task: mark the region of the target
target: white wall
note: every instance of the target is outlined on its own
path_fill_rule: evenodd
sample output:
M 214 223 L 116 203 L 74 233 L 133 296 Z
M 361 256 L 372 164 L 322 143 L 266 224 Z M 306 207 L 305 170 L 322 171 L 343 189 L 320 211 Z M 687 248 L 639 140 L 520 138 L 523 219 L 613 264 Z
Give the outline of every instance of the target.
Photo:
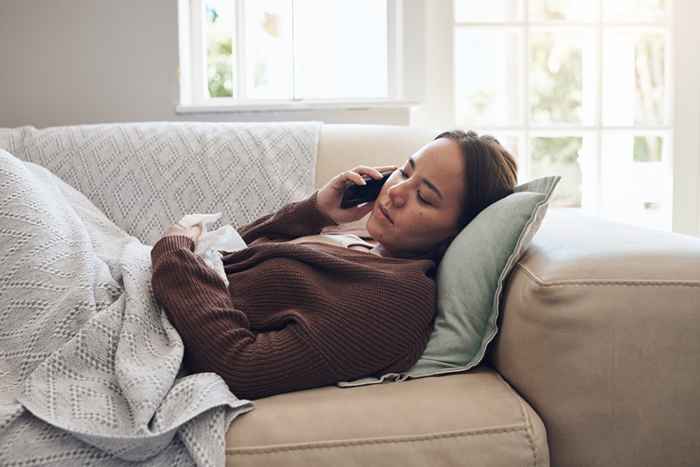
M 383 109 L 331 111 L 290 111 L 269 113 L 201 114 L 176 115 L 175 109 L 179 96 L 177 72 L 178 56 L 177 0 L 0 0 L 0 127 L 31 125 L 38 127 L 90 123 L 130 121 L 177 120 L 237 121 L 318 119 L 330 123 L 358 122 L 408 125 L 409 111 L 402 109 Z

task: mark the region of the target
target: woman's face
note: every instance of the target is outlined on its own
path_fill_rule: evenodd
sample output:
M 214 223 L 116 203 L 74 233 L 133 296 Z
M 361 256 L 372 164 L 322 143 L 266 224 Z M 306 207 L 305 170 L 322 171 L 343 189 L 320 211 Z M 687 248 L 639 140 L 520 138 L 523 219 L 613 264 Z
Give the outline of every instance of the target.
M 440 242 L 456 232 L 458 219 L 464 194 L 464 161 L 457 143 L 447 138 L 440 138 L 425 145 L 414 154 L 398 169 L 394 171 L 382 188 L 367 223 L 367 230 L 371 236 L 383 246 L 391 256 L 404 257 L 419 255 L 431 251 Z M 388 217 L 382 214 L 382 210 L 387 213 Z

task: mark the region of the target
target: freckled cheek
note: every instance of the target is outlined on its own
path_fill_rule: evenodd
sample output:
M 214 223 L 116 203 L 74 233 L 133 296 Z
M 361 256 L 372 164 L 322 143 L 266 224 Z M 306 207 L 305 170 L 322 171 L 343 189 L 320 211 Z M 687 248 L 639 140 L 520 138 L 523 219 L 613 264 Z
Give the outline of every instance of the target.
M 419 211 L 406 223 L 407 229 L 412 235 L 421 235 L 432 230 L 432 222 L 431 216 L 423 211 Z

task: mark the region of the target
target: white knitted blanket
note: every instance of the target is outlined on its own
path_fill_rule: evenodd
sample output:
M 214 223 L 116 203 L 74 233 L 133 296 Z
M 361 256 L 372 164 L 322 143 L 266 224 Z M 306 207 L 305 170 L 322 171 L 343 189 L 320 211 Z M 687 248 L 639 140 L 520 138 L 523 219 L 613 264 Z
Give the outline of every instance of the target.
M 0 364 L 0 465 L 132 465 L 129 461 L 155 466 L 206 465 L 225 465 L 225 434 L 234 417 L 254 409 L 253 402 L 236 398 L 216 373 L 185 374 L 181 369 L 183 342 L 152 295 L 150 248 L 114 224 L 85 196 L 40 165 L 23 161 L 0 149 Z

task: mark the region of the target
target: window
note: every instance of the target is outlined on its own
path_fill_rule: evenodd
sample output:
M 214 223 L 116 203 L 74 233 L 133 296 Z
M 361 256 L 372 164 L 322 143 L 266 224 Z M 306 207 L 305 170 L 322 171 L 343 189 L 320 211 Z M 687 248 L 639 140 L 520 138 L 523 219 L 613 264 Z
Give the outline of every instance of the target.
M 302 103 L 381 103 L 401 101 L 400 34 L 400 0 L 180 0 L 181 44 L 181 80 L 183 91 L 182 104 L 251 106 Z
M 493 0 L 489 2 L 474 0 L 454 0 L 454 88 L 456 125 L 460 127 L 493 134 L 518 157 L 520 182 L 547 175 L 561 175 L 562 179 L 552 200 L 552 208 L 573 208 L 621 222 L 668 231 L 672 229 L 673 174 L 672 153 L 674 129 L 672 123 L 672 17 L 670 1 L 658 0 Z

